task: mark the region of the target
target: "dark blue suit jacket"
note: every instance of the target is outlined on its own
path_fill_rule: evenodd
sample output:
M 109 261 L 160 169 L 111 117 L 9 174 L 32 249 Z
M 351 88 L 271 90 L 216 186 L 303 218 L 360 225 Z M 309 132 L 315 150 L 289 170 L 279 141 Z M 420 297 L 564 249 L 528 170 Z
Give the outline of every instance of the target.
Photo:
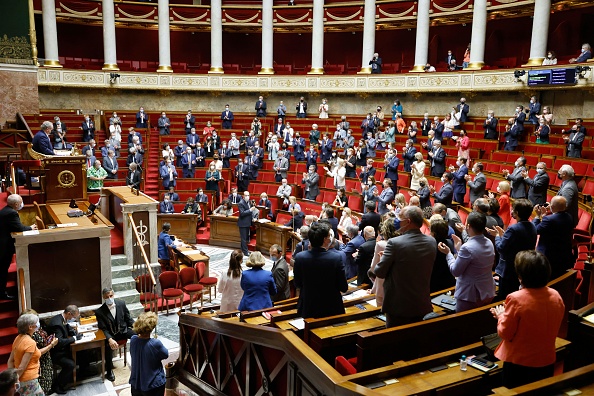
M 238 227 L 250 227 L 252 222 L 252 212 L 250 211 L 250 207 L 249 203 L 245 201 L 246 200 L 242 198 L 239 202 L 238 205 L 239 212 Z
M 499 291 L 498 296 L 504 299 L 509 294 L 518 290 L 520 285 L 515 269 L 514 264 L 515 257 L 518 252 L 525 250 L 533 250 L 536 244 L 537 234 L 535 226 L 529 221 L 521 221 L 508 227 L 502 237 L 497 236 L 495 239 L 495 247 L 500 255 L 499 262 L 496 268 L 496 273 L 500 274 Z
M 535 218 L 533 222 L 536 227 L 537 234 L 540 236 L 536 250 L 542 253 L 548 258 L 552 270 L 550 279 L 554 279 L 562 275 L 567 269 L 571 268 L 574 261 L 572 251 L 572 232 L 574 228 L 572 216 L 567 212 L 560 212 L 545 216 L 542 220 Z
M 507 150 L 514 151 L 517 146 L 523 130 L 523 125 L 522 125 L 521 129 L 519 125 L 515 125 L 510 128 L 510 130 L 505 132 L 504 135 L 506 139 L 505 148 Z
M 411 165 L 415 160 L 416 148 L 412 147 L 407 150 L 407 151 L 403 152 L 404 167 L 404 171 L 406 172 L 410 172 L 411 170 Z
M 298 315 L 304 318 L 317 318 L 331 316 L 345 313 L 341 292 L 346 292 L 348 287 L 340 254 L 335 250 L 312 247 L 312 250 L 300 252 L 295 256 L 294 273 L 295 286 L 301 290 L 298 303 Z
M 391 158 L 389 162 L 386 166 L 386 172 L 385 177 L 390 179 L 394 182 L 398 180 L 398 168 L 400 160 L 397 156 L 395 156 Z
M 34 137 L 32 142 L 33 144 L 32 149 L 37 152 L 48 155 L 54 155 L 53 146 L 48 136 L 42 131 L 38 131 Z
M 460 167 L 458 171 L 452 173 L 453 177 L 454 177 L 453 186 L 453 192 L 457 194 L 465 194 L 466 192 L 466 181 L 464 177 L 468 174 L 468 169 L 466 165 Z
M 240 284 L 244 292 L 243 296 L 239 305 L 238 310 L 243 311 L 250 311 L 273 307 L 271 296 L 277 293 L 275 282 L 271 272 L 260 268 L 255 267 L 242 272 Z
M 447 183 L 445 183 L 438 192 L 434 193 L 433 196 L 435 200 L 435 202 L 444 204 L 448 207 L 450 207 L 452 202 L 453 196 L 453 188 L 451 184 Z

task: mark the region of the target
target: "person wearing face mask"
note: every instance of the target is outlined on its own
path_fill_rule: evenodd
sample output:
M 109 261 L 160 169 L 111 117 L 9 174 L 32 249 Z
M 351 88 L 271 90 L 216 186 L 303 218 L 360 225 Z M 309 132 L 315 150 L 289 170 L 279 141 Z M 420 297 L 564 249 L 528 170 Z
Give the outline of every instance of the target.
M 466 177 L 468 174 L 468 169 L 466 165 L 466 158 L 460 156 L 456 162 L 457 170 L 454 166 L 450 166 L 449 171 L 451 172 L 453 179 L 453 200 L 463 205 L 466 192 Z
M 505 141 L 504 151 L 515 151 L 518 145 L 519 145 L 519 141 L 522 135 L 523 125 L 521 130 L 519 125 L 516 123 L 514 118 L 510 118 L 507 125 L 505 130 L 504 135 L 506 142 Z M 520 115 L 525 115 L 524 113 L 520 113 Z
M 534 178 L 530 178 L 527 171 L 521 172 L 525 183 L 529 186 L 528 195 L 528 199 L 535 205 L 544 205 L 546 201 L 547 195 L 547 190 L 550 180 L 549 176 L 546 172 L 546 164 L 543 162 L 539 162 L 536 167 L 537 172 Z
M 577 158 L 581 158 L 582 149 L 585 138 L 585 127 L 581 126 L 581 119 L 577 118 L 575 123 L 569 132 L 568 130 L 569 135 L 565 134 L 563 136 L 563 140 L 567 147 L 566 154 L 567 157 Z M 566 133 L 564 129 L 561 133 Z
M 303 174 L 302 182 L 305 186 L 305 199 L 315 201 L 319 193 L 319 175 L 315 171 L 315 166 L 310 166 L 308 172 Z
M 405 147 L 403 147 L 403 152 L 402 152 L 404 163 L 404 171 L 407 172 L 411 172 L 411 166 L 414 160 L 415 160 L 415 156 L 417 152 L 415 147 L 413 145 L 413 140 L 409 139 L 407 139 Z
M 177 171 L 175 167 L 171 162 L 170 158 L 167 158 L 164 165 L 160 169 L 160 175 L 162 179 L 164 189 L 168 189 L 176 186 L 176 180 L 178 176 Z
M 531 96 L 529 106 L 529 111 L 528 122 L 532 124 L 537 125 L 539 124 L 538 120 L 540 111 L 541 111 L 541 105 L 538 101 L 536 97 L 537 96 Z
M 301 96 L 299 101 L 296 105 L 296 114 L 297 118 L 306 118 L 307 114 L 307 101 L 305 101 L 303 96 Z
M 84 142 L 88 142 L 95 137 L 95 128 L 94 123 L 91 119 L 90 116 L 85 114 L 84 119 L 82 123 L 81 128 L 83 132 L 83 140 Z
M 377 53 L 373 53 L 373 58 L 369 61 L 369 65 L 371 65 L 371 74 L 381 74 L 382 72 L 382 58 L 378 56 L 380 55 Z
M 453 188 L 451 184 L 453 177 L 451 172 L 445 172 L 441 178 L 443 185 L 438 192 L 436 192 L 434 186 L 430 186 L 430 190 L 431 194 L 434 199 L 435 203 L 441 203 L 448 207 L 450 207 L 452 203 L 453 197 Z
M 572 58 L 568 61 L 571 63 L 580 63 L 585 62 L 590 59 L 592 58 L 592 49 L 589 43 L 584 43 L 581 48 L 581 52 L 579 56 L 576 58 Z
M 567 210 L 572 216 L 575 227 L 578 223 L 579 219 L 578 212 L 578 188 L 574 179 L 575 173 L 573 167 L 567 164 L 562 165 L 557 174 L 557 178 L 563 181 L 556 195 L 565 197 L 567 201 Z
M 39 383 L 40 362 L 41 357 L 58 344 L 58 340 L 54 338 L 50 344 L 39 349 L 34 338 L 34 333 L 40 329 L 40 323 L 37 315 L 30 313 L 24 313 L 17 320 L 17 326 L 18 334 L 13 343 L 11 353 L 8 360 L 8 368 L 15 368 L 19 377 L 20 385 L 20 395 L 44 395 L 44 391 Z
M 454 60 L 455 62 L 456 59 L 451 50 L 448 50 L 446 59 L 446 63 L 449 65 L 450 65 L 452 60 Z
M 469 175 L 465 175 L 465 179 L 469 187 L 470 193 L 470 205 L 472 206 L 475 200 L 483 197 L 486 193 L 486 183 L 487 181 L 485 175 L 481 172 L 483 172 L 483 166 L 482 162 L 476 162 L 472 168 L 472 172 L 475 174 L 474 179 Z
M 276 287 L 277 293 L 271 296 L 272 301 L 275 302 L 281 301 L 290 298 L 289 275 L 289 270 L 288 265 L 283 254 L 283 250 L 279 245 L 275 244 L 269 248 L 270 259 L 273 261 L 273 266 L 271 270 Z
M 361 125 L 362 132 L 362 136 L 366 136 L 368 132 L 374 133 L 375 127 L 373 122 L 371 113 L 367 113 L 365 120 L 364 118 Z
M 241 241 L 241 250 L 245 257 L 249 256 L 248 245 L 250 238 L 250 229 L 252 222 L 254 212 L 258 212 L 257 208 L 251 204 L 250 199 L 250 193 L 247 191 L 243 191 L 243 199 L 239 201 L 238 205 L 239 215 L 237 223 L 239 228 Z
M 170 194 L 166 194 L 165 193 L 163 202 L 160 203 L 159 208 L 159 212 L 163 214 L 173 214 L 174 212 L 174 208 L 170 198 Z
M 329 108 L 329 106 L 326 99 L 324 98 L 319 106 L 319 118 L 322 119 L 326 119 L 330 116 L 328 114 Z
M 148 128 L 148 115 L 144 112 L 144 108 L 140 107 L 138 112 L 136 114 L 136 122 L 135 127 L 138 128 Z
M 165 112 L 162 112 L 160 117 L 158 121 L 159 134 L 162 135 L 169 135 L 170 133 L 170 119 L 167 117 Z
M 524 109 L 523 105 L 518 105 L 515 110 L 515 116 L 514 123 L 517 127 L 520 132 L 523 132 L 524 128 L 524 124 L 526 120 L 526 113 Z
M 19 380 L 19 376 L 17 370 L 13 368 L 9 369 L 11 368 L 3 370 L 0 374 L 0 394 L 4 396 L 10 396 L 19 395 L 20 385 Z
M 381 193 L 376 190 L 374 194 L 377 198 L 378 204 L 378 214 L 383 215 L 389 211 L 387 206 L 392 204 L 395 195 L 392 188 L 393 184 L 391 180 L 386 178 L 382 183 L 383 189 Z
M 547 124 L 547 123 L 544 117 L 540 116 L 539 116 L 537 120 L 538 125 L 535 130 L 534 134 L 536 137 L 536 143 L 539 144 L 549 144 L 550 128 Z
M 126 304 L 123 300 L 114 299 L 114 292 L 112 288 L 104 288 L 102 291 L 104 302 L 95 312 L 99 329 L 103 330 L 106 340 L 106 355 L 105 359 L 106 379 L 112 382 L 116 380 L 113 372 L 112 353 L 109 351 L 115 351 L 119 349 L 118 342 L 130 339 L 136 334 L 132 328 L 134 323 Z
M 460 114 L 459 118 L 459 122 L 467 122 L 468 118 L 469 109 L 469 105 L 466 102 L 466 100 L 464 97 L 460 98 L 460 102 L 456 107 L 456 113 Z
M 497 140 L 499 135 L 497 129 L 498 119 L 494 117 L 494 110 L 489 110 L 486 118 L 483 125 L 484 129 L 484 139 L 488 139 Z
M 176 159 L 176 164 L 174 164 L 178 167 L 182 167 L 181 161 L 183 156 L 186 151 L 187 146 L 186 146 L 182 140 L 178 140 L 178 144 L 177 145 L 173 150 L 174 155 Z
M 13 300 L 17 297 L 6 295 L 6 285 L 8 272 L 15 250 L 14 240 L 10 233 L 28 231 L 33 229 L 37 229 L 36 225 L 26 226 L 21 223 L 18 213 L 24 206 L 23 201 L 21 196 L 17 194 L 10 194 L 7 199 L 7 205 L 0 210 L 0 300 L 4 300 L 9 299 Z
M 330 233 L 330 225 L 323 222 L 312 223 L 308 233 L 308 238 L 311 249 L 296 254 L 294 260 L 294 278 L 295 286 L 300 289 L 298 308 L 298 315 L 304 318 L 317 318 L 337 315 L 345 313 L 341 293 L 348 289 L 347 280 L 345 276 L 343 260 L 339 252 L 334 249 L 328 249 L 334 243 Z
M 232 129 L 232 124 L 234 119 L 234 115 L 232 111 L 230 111 L 229 104 L 225 104 L 225 110 L 223 111 L 221 115 L 222 125 L 222 129 Z
M 515 199 L 520 198 L 526 198 L 526 184 L 524 180 L 523 174 L 526 170 L 525 163 L 526 165 L 526 161 L 525 157 L 520 157 L 516 160 L 514 169 L 510 174 L 509 170 L 505 169 L 502 172 L 504 178 L 510 182 L 511 186 L 511 192 L 510 197 Z
M 542 65 L 545 66 L 551 65 L 555 65 L 557 64 L 557 60 L 556 53 L 553 51 L 547 51 L 547 55 L 543 61 Z

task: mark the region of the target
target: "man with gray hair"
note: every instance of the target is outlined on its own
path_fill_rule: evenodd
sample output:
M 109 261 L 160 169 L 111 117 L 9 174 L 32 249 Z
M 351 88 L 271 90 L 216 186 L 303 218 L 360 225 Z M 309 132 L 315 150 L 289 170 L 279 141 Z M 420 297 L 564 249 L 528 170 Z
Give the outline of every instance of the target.
M 345 260 L 344 264 L 346 276 L 347 280 L 357 275 L 358 270 L 353 255 L 362 244 L 365 243 L 365 238 L 359 234 L 359 227 L 352 224 L 346 227 L 346 231 L 350 241 L 346 244 L 341 244 L 340 249 L 345 255 Z
M 32 144 L 33 144 L 32 149 L 36 152 L 47 155 L 55 155 L 55 152 L 49 136 L 53 129 L 53 123 L 49 121 L 44 121 L 41 125 L 40 130 L 36 134 L 33 139 Z
M 8 272 L 15 250 L 14 240 L 10 233 L 28 231 L 33 229 L 37 229 L 36 225 L 26 226 L 21 223 L 18 213 L 24 206 L 23 201 L 21 196 L 17 194 L 8 195 L 7 204 L 0 212 L 0 300 L 4 300 L 9 299 L 13 300 L 17 297 L 6 295 L 6 285 Z
M 424 316 L 433 310 L 430 295 L 430 281 L 437 250 L 437 245 L 434 238 L 423 234 L 420 230 L 424 222 L 423 212 L 420 208 L 412 206 L 405 206 L 399 214 L 401 236 L 390 239 L 379 262 L 375 268 L 375 274 L 369 274 L 385 280 L 384 285 L 385 296 L 382 310 L 386 315 L 386 327 L 392 327 L 422 320 Z
M 363 235 L 365 242 L 359 246 L 355 260 L 355 264 L 357 267 L 357 285 L 361 285 L 366 284 L 371 286 L 372 282 L 369 278 L 368 273 L 374 256 L 376 241 L 375 229 L 370 226 L 366 226 L 363 231 Z
M 574 179 L 575 173 L 574 169 L 569 164 L 563 164 L 558 172 L 557 177 L 563 181 L 557 194 L 557 195 L 565 197 L 567 201 L 567 212 L 572 216 L 574 227 L 578 224 L 579 220 L 578 213 L 578 190 L 577 185 Z
M 305 199 L 315 201 L 315 200 L 319 194 L 319 176 L 314 165 L 310 165 L 308 173 L 303 173 L 302 184 L 305 184 Z
M 104 302 L 95 312 L 99 329 L 103 330 L 105 338 L 107 354 L 105 359 L 106 377 L 109 381 L 115 381 L 115 377 L 113 371 L 112 355 L 108 352 L 111 351 L 119 350 L 119 341 L 126 341 L 136 334 L 132 329 L 134 322 L 124 301 L 114 299 L 114 292 L 112 288 L 104 288 L 102 291 Z

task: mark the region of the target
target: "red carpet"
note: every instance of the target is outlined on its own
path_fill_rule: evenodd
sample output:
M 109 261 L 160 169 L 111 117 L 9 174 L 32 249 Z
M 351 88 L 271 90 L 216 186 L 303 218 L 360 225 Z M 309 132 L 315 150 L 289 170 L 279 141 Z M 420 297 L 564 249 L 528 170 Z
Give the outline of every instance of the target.
M 111 243 L 111 255 L 124 254 L 124 244 L 123 235 L 121 231 L 116 227 L 115 227 L 110 231 L 111 237 L 110 241 Z
M 159 141 L 159 134 L 158 129 L 154 128 L 147 130 L 149 136 L 149 143 L 147 153 L 152 153 L 154 154 L 149 156 L 145 162 L 144 188 L 143 192 L 152 198 L 158 201 L 159 197 L 158 190 L 159 192 L 159 163 L 162 159 L 160 155 L 154 155 L 156 153 L 161 153 L 161 149 Z

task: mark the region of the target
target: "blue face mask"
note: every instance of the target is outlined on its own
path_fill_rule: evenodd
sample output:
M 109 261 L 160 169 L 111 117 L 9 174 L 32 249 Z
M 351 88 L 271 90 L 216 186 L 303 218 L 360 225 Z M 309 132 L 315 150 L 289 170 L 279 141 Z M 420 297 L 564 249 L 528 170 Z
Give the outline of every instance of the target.
M 395 218 L 394 221 L 394 225 L 396 230 L 400 229 L 400 220 L 397 218 Z
M 106 306 L 107 305 L 113 305 L 114 303 L 114 298 L 112 297 L 110 298 L 105 299 Z M 166 203 L 168 201 L 167 199 Z

